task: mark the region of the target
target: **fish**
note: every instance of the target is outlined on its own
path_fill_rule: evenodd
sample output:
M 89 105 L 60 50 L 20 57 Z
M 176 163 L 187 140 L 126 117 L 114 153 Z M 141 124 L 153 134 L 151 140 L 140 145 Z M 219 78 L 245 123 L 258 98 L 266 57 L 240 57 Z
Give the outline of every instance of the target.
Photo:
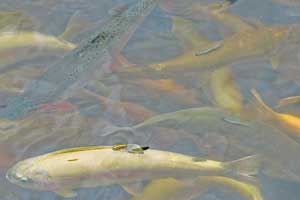
M 300 40 L 299 34 L 300 30 L 298 26 L 294 26 L 292 27 L 283 25 L 273 26 L 267 26 L 259 22 L 250 23 L 236 16 L 224 11 L 222 4 L 219 9 L 215 9 L 216 6 L 205 12 L 210 14 L 212 17 L 228 27 L 233 31 L 233 34 L 221 40 L 213 41 L 209 41 L 206 36 L 200 33 L 198 34 L 198 38 L 202 37 L 204 39 L 190 45 L 189 49 L 185 51 L 179 56 L 158 62 L 148 64 L 149 67 L 125 69 L 129 75 L 130 73 L 137 74 L 148 74 L 155 73 L 156 70 L 162 74 L 170 72 L 176 73 L 184 71 L 197 72 L 216 68 L 232 64 L 248 62 L 252 60 L 265 60 L 267 57 L 271 64 L 276 64 L 275 59 L 276 61 L 280 54 L 289 44 L 299 44 Z M 176 16 L 172 17 L 173 25 L 172 31 L 179 31 L 183 32 L 187 30 L 180 27 L 184 21 Z M 194 7 L 198 9 L 202 8 L 200 5 Z M 205 6 L 201 11 L 206 9 L 209 7 Z M 201 55 L 196 55 L 199 51 Z
M 212 72 L 210 82 L 212 92 L 215 100 L 218 106 L 234 113 L 239 114 L 242 112 L 243 108 L 243 97 L 241 93 L 241 90 L 238 84 L 236 83 L 235 78 L 232 71 L 229 67 L 223 67 L 218 69 L 217 69 Z
M 0 48 L 2 51 L 7 49 L 22 48 L 26 47 L 47 48 L 60 49 L 67 50 L 71 50 L 75 48 L 76 46 L 75 44 L 62 40 L 50 35 L 46 35 L 38 32 L 27 32 L 24 31 L 20 32 L 4 32 L 0 34 Z
M 139 79 L 135 80 L 128 80 L 127 82 L 143 88 L 148 89 L 162 93 L 161 95 L 165 95 L 172 99 L 179 104 L 187 106 L 194 106 L 199 105 L 200 101 L 195 91 L 192 90 L 180 85 L 175 81 L 172 79 L 160 79 L 156 80 L 150 79 Z
M 101 28 L 101 30 L 85 40 L 76 48 L 66 55 L 47 70 L 29 85 L 22 94 L 11 98 L 7 102 L 7 108 L 0 110 L 0 117 L 11 119 L 17 119 L 25 117 L 31 113 L 41 104 L 53 101 L 57 101 L 67 90 L 72 91 L 77 85 L 81 86 L 86 81 L 90 80 L 92 76 L 106 71 L 106 66 L 110 63 L 111 59 L 110 52 L 113 52 L 115 48 L 119 48 L 121 44 L 124 45 L 122 38 L 126 37 L 136 30 L 137 26 L 156 6 L 158 0 L 141 0 L 127 9 L 124 13 L 114 17 L 104 25 Z
M 118 123 L 122 123 L 119 121 L 124 121 L 135 124 L 140 123 L 156 115 L 156 113 L 150 110 L 143 106 L 127 101 L 118 101 L 99 95 L 88 90 L 84 90 L 82 95 L 87 96 L 93 97 L 97 99 L 101 105 L 101 113 L 104 113 L 104 115 L 108 115 L 111 119 L 117 121 Z
M 172 178 L 162 179 L 153 180 L 145 187 L 141 196 L 133 198 L 133 200 L 150 200 L 154 199 L 161 200 L 174 200 L 172 199 L 180 200 L 193 199 L 199 196 L 203 193 L 209 189 L 214 186 L 225 188 L 238 193 L 247 200 L 262 200 L 264 199 L 261 193 L 260 188 L 252 184 L 239 181 L 230 178 L 218 176 L 200 176 L 189 182 L 186 182 Z
M 299 140 L 300 132 L 300 118 L 289 114 L 276 112 L 271 108 L 267 105 L 265 103 L 255 88 L 251 89 L 251 92 L 254 97 L 256 102 L 262 109 L 264 113 L 263 114 L 267 116 L 268 119 L 274 120 L 278 123 L 284 128 L 290 132 L 290 134 L 289 135 L 295 139 Z
M 110 132 L 106 132 L 105 137 L 114 137 L 115 134 L 119 136 L 125 135 L 128 137 L 138 137 L 142 135 L 146 135 L 154 129 L 159 128 L 168 128 L 180 131 L 184 131 L 197 137 L 201 140 L 213 132 L 215 138 L 225 138 L 228 143 L 225 149 L 218 153 L 224 153 L 224 159 L 232 159 L 253 154 L 261 155 L 264 159 L 262 173 L 268 176 L 289 180 L 300 181 L 300 154 L 299 156 L 300 147 L 299 143 L 280 130 L 260 120 L 255 119 L 248 119 L 244 122 L 243 118 L 246 113 L 238 117 L 219 108 L 213 107 L 201 107 L 197 108 L 193 108 L 180 110 L 173 112 L 157 115 L 139 124 L 129 127 L 121 127 Z M 147 143 L 151 135 L 139 142 L 143 143 Z M 223 119 L 241 122 L 237 124 Z M 246 124 L 246 126 L 240 124 L 241 123 Z
M 6 177 L 9 181 L 19 186 L 35 190 L 52 191 L 63 197 L 75 197 L 76 193 L 73 189 L 104 186 L 119 184 L 130 194 L 137 196 L 140 194 L 139 181 L 170 177 L 185 178 L 204 175 L 210 175 L 217 174 L 225 176 L 252 176 L 256 174 L 259 167 L 259 156 L 255 155 L 245 157 L 234 161 L 222 162 L 195 157 L 182 154 L 148 148 L 136 145 L 138 149 L 142 149 L 143 153 L 128 151 L 126 143 L 114 146 L 92 146 L 67 149 L 60 150 L 39 156 L 26 159 L 17 163 L 7 171 Z
M 13 67 L 13 64 L 23 61 L 29 60 L 33 58 L 40 57 L 45 54 L 49 56 L 53 54 L 57 56 L 58 53 L 63 54 L 70 51 L 76 47 L 76 44 L 67 41 L 56 37 L 51 35 L 47 35 L 39 32 L 31 31 L 14 31 L 12 32 L 4 32 L 0 33 L 0 48 L 1 64 L 0 66 L 1 72 L 7 71 Z

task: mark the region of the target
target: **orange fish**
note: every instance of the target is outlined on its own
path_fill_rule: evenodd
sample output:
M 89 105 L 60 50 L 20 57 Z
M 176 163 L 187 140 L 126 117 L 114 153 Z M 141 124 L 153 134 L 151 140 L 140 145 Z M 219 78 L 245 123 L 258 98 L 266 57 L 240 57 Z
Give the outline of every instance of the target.
M 199 99 L 197 95 L 193 90 L 185 88 L 185 87 L 178 84 L 173 80 L 171 79 L 161 79 L 157 80 L 149 79 L 142 79 L 138 80 L 132 80 L 128 82 L 144 88 L 160 92 L 168 96 L 180 104 L 182 104 L 186 106 L 195 106 L 200 104 Z
M 265 111 L 268 116 L 269 117 L 279 123 L 279 124 L 293 134 L 290 135 L 294 138 L 296 137 L 297 139 L 300 138 L 300 118 L 295 116 L 283 113 L 276 112 L 269 107 L 269 106 L 265 104 L 261 97 L 255 89 L 252 89 L 251 92 L 259 106 Z

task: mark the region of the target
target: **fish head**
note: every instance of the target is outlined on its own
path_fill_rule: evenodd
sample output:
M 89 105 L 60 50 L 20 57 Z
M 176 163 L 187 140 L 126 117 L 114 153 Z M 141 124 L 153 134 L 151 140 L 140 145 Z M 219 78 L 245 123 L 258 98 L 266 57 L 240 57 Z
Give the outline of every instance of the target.
M 10 182 L 24 188 L 32 189 L 37 190 L 51 190 L 52 186 L 50 177 L 46 171 L 40 168 L 39 169 L 38 160 L 35 158 L 31 158 L 19 162 L 17 163 L 11 168 L 7 171 L 6 175 L 6 179 Z

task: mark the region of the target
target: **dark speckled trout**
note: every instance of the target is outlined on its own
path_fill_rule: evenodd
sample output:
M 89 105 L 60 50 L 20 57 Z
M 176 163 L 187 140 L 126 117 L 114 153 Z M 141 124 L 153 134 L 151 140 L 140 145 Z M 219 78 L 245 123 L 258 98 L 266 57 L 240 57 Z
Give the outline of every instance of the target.
M 25 117 L 34 110 L 41 104 L 59 99 L 66 91 L 87 80 L 95 73 L 103 71 L 108 64 L 112 61 L 112 51 L 121 47 L 120 46 L 124 45 L 124 39 L 133 32 L 134 32 L 143 19 L 156 7 L 158 0 L 139 0 L 138 2 L 130 7 L 125 11 L 119 14 L 101 28 L 101 31 L 96 34 L 92 39 L 88 40 L 68 54 L 61 60 L 52 66 L 36 80 L 31 83 L 25 90 L 23 94 L 10 98 L 5 106 L 0 112 L 0 117 L 8 119 L 21 119 Z

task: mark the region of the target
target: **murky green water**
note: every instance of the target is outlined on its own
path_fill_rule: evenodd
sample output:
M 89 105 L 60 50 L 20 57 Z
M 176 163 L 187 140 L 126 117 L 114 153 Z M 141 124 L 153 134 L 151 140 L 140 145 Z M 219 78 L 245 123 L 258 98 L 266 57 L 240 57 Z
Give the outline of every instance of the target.
M 143 200 L 157 199 L 166 200 L 176 199 L 233 200 L 245 199 L 262 200 L 298 200 L 300 196 L 300 96 L 300 47 L 300 0 L 248 0 L 228 1 L 163 0 L 1 0 L 0 5 L 0 189 L 0 200 L 44 200 L 65 199 L 49 187 L 56 186 L 74 189 L 66 183 L 52 183 L 44 187 L 43 191 L 21 187 L 6 178 L 6 172 L 19 161 L 61 149 L 97 145 L 136 144 L 160 150 L 179 153 L 191 156 L 198 161 L 210 160 L 227 162 L 254 155 L 258 157 L 255 174 L 240 174 L 240 170 L 247 166 L 241 166 L 222 174 L 204 173 L 199 177 L 182 177 L 182 171 L 178 171 L 176 176 L 159 177 L 156 171 L 147 172 L 148 176 L 156 178 L 144 178 L 138 196 L 133 196 L 124 190 L 116 177 L 120 176 L 132 183 L 136 176 L 146 177 L 146 173 L 141 175 L 133 162 L 130 176 L 126 169 L 117 175 L 107 169 L 117 181 L 112 184 L 103 184 L 103 177 L 99 175 L 98 187 L 76 187 L 73 199 L 122 200 L 126 199 Z M 86 169 L 96 164 L 88 161 L 82 169 L 95 176 Z M 148 149 L 136 156 L 146 156 Z M 74 169 L 68 165 L 66 172 Z M 27 186 L 34 183 L 25 180 Z M 55 177 L 48 174 L 49 181 Z M 88 176 L 82 183 L 92 178 Z

